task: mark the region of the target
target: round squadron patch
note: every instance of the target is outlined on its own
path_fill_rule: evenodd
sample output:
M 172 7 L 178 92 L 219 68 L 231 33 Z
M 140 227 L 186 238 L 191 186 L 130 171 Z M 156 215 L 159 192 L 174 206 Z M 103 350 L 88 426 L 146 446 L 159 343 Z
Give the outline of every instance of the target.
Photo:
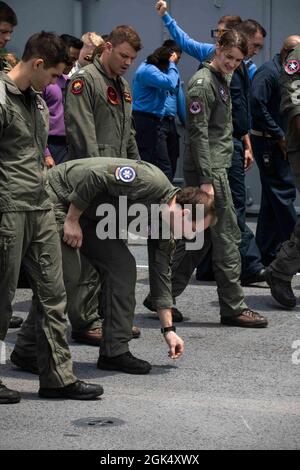
M 115 172 L 115 177 L 117 181 L 120 181 L 126 183 L 130 183 L 134 181 L 136 177 L 136 172 L 132 167 L 128 166 L 124 167 L 118 167 Z
M 107 89 L 107 97 L 109 102 L 114 105 L 118 105 L 119 103 L 119 98 L 117 92 L 113 87 L 109 86 Z
M 299 61 L 294 59 L 295 60 L 288 60 L 285 65 L 285 72 L 290 75 L 293 75 L 297 73 L 300 69 L 300 63 Z
M 71 87 L 71 92 L 76 95 L 82 93 L 84 88 L 84 81 L 81 79 L 77 79 L 73 81 Z
M 201 113 L 202 109 L 202 106 L 200 102 L 199 101 L 195 101 L 190 104 L 190 109 L 189 107 L 191 114 L 196 115 L 200 113 Z
M 227 91 L 224 87 L 220 87 L 219 91 L 220 93 L 221 99 L 226 103 L 227 103 L 229 96 L 228 92 Z

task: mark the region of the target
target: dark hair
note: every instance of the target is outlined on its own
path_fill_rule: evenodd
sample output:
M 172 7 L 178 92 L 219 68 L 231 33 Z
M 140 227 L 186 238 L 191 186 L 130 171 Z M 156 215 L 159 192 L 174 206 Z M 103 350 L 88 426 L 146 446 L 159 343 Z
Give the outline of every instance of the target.
M 198 187 L 187 187 L 180 190 L 176 195 L 176 203 L 180 205 L 183 210 L 185 205 L 192 205 L 192 211 L 191 218 L 192 216 L 192 221 L 196 221 L 197 215 L 197 205 L 204 205 L 204 217 L 210 215 L 212 219 L 212 226 L 216 223 L 217 219 L 216 215 L 216 211 L 213 197 L 209 195 Z
M 0 22 L 6 22 L 12 25 L 12 26 L 16 26 L 18 22 L 17 19 L 17 17 L 15 13 L 10 6 L 8 6 L 5 2 L 1 1 L 0 2 Z
M 248 41 L 245 35 L 241 32 L 233 29 L 226 32 L 218 39 L 218 43 L 221 48 L 226 49 L 232 48 L 235 47 L 239 49 L 245 57 L 247 56 L 248 52 Z
M 177 53 L 182 54 L 183 50 L 180 47 L 176 42 L 177 41 L 171 40 L 173 39 L 168 39 L 167 41 L 166 39 L 162 45 L 162 47 L 166 47 L 170 49 L 173 54 L 173 52 Z
M 256 20 L 248 19 L 244 21 L 236 28 L 236 29 L 241 32 L 248 37 L 253 37 L 257 33 L 261 33 L 264 38 L 268 35 L 267 34 L 266 30 L 262 27 L 260 23 L 259 24 Z
M 152 54 L 147 57 L 146 62 L 148 64 L 154 65 L 162 71 L 168 69 L 169 65 L 169 61 L 172 54 L 172 51 L 167 47 L 158 47 Z
M 141 50 L 142 47 L 141 40 L 137 32 L 130 26 L 122 25 L 115 28 L 108 36 L 105 42 L 109 42 L 115 47 L 125 42 L 129 43 L 132 48 L 137 52 Z
M 83 41 L 79 39 L 78 38 L 68 34 L 64 34 L 60 35 L 60 37 L 63 41 L 66 47 L 68 48 L 73 47 L 74 49 L 81 50 L 83 46 Z
M 226 16 L 222 16 L 219 21 L 218 24 L 223 23 L 225 24 L 226 29 L 233 29 L 241 23 L 242 23 L 242 20 L 240 16 L 230 15 L 224 15 Z
M 43 59 L 45 64 L 45 68 L 49 68 L 57 65 L 61 63 L 69 64 L 69 57 L 64 43 L 62 39 L 54 33 L 42 31 L 43 32 L 37 33 L 30 37 L 25 46 L 24 52 L 22 57 L 22 61 L 26 62 L 34 58 L 39 58 Z

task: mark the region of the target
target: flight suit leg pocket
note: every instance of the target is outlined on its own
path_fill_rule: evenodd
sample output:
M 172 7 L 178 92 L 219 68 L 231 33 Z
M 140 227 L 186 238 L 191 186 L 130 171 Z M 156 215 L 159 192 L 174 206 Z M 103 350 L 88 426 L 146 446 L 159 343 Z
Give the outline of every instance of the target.
M 231 239 L 235 243 L 240 243 L 241 239 L 241 235 L 240 230 L 238 226 L 237 220 L 236 213 L 233 202 L 230 188 L 227 176 L 226 174 L 223 174 L 214 180 L 215 194 L 215 202 L 218 220 L 217 227 L 216 225 L 215 229 L 221 237 L 225 236 Z
M 12 249 L 14 245 L 16 237 L 13 228 L 9 222 L 8 218 L 6 213 L 0 213 L 0 278 L 2 279 L 5 275 L 8 269 L 10 262 L 12 262 Z

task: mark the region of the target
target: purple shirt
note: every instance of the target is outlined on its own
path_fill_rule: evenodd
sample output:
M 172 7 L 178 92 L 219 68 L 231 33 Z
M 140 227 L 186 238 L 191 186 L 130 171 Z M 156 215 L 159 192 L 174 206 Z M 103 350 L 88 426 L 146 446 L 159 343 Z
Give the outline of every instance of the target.
M 64 95 L 67 84 L 70 79 L 67 75 L 61 75 L 55 84 L 48 85 L 45 89 L 43 93 L 43 97 L 48 107 L 50 116 L 49 117 L 49 135 L 56 136 L 66 136 L 64 117 Z

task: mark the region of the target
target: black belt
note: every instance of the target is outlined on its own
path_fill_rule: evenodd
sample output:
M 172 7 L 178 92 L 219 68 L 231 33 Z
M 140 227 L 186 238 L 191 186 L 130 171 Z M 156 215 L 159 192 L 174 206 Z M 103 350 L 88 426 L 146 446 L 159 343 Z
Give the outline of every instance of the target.
M 133 113 L 133 115 L 136 115 L 137 114 L 141 116 L 148 117 L 149 117 L 155 120 L 159 121 L 161 120 L 161 116 L 160 118 L 159 116 L 152 113 L 137 111 L 134 110 Z

